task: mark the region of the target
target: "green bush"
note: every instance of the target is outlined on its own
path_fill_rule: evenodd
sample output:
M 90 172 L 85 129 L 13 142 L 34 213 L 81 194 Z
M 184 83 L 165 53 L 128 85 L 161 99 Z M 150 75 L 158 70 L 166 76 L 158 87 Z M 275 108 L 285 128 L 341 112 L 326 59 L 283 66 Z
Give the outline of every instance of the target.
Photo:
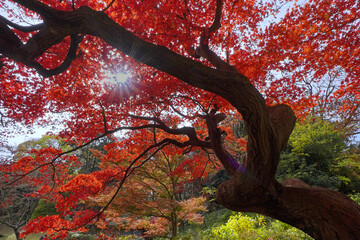
M 358 204 L 360 205 L 360 193 L 356 193 L 355 194 L 351 194 L 348 196 Z
M 313 239 L 301 231 L 297 229 L 279 221 L 275 220 L 268 221 L 265 217 L 260 215 L 256 215 L 256 217 L 252 217 L 248 216 L 238 213 L 238 214 L 231 216 L 228 222 L 220 226 L 209 229 L 204 230 L 199 233 L 198 240 L 211 240 L 209 239 L 217 240 L 232 240 L 245 239 L 250 240 L 271 239 L 275 240 L 288 239 L 296 240 L 297 239 Z
M 55 202 L 49 202 L 43 199 L 40 199 L 40 200 L 31 217 L 31 219 L 34 219 L 40 216 L 46 216 L 53 215 L 57 215 L 58 213 L 55 207 Z
M 285 179 L 290 178 L 298 178 L 312 186 L 318 186 L 340 191 L 346 194 L 358 191 L 360 184 L 359 171 L 360 167 L 359 158 L 359 151 L 356 147 L 349 145 L 344 133 L 338 130 L 329 122 L 320 120 L 306 122 L 301 124 L 297 124 L 289 139 L 287 148 L 281 155 L 280 161 L 277 170 L 276 178 L 281 182 Z
M 207 227 L 216 227 L 225 224 L 234 213 L 234 212 L 228 209 L 224 208 L 221 209 L 207 214 L 206 214 L 204 222 L 206 228 Z

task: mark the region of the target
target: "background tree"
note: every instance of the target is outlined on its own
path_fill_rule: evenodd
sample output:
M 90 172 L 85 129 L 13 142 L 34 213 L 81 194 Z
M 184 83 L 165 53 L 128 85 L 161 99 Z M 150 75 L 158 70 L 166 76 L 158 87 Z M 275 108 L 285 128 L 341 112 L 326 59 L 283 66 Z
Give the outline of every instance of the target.
M 106 221 L 116 223 L 120 228 L 128 231 L 136 229 L 142 230 L 144 235 L 151 237 L 158 236 L 175 238 L 178 231 L 178 226 L 186 222 L 197 223 L 202 223 L 203 219 L 201 212 L 206 211 L 205 198 L 201 196 L 201 189 L 194 195 L 185 194 L 187 183 L 193 181 L 206 175 L 212 169 L 204 169 L 198 176 L 191 164 L 192 159 L 177 154 L 175 149 L 170 149 L 166 152 L 162 151 L 156 155 L 149 161 L 145 167 L 139 168 L 127 182 L 123 189 L 124 194 L 120 194 L 113 200 L 113 204 L 105 211 Z M 112 195 L 106 192 L 94 198 L 92 202 L 102 205 L 107 202 Z M 194 154 L 193 158 L 199 157 Z
M 104 146 L 114 141 L 115 140 L 110 137 L 104 137 L 106 138 L 102 138 L 97 141 L 93 142 L 87 146 L 79 149 L 76 153 L 76 155 L 81 164 L 78 169 L 73 169 L 77 173 L 82 174 L 86 174 L 94 172 L 100 170 L 99 167 L 100 160 L 99 157 L 100 157 L 107 152 L 104 150 Z M 98 153 L 94 155 L 94 151 Z M 77 146 L 72 146 L 75 147 Z
M 23 226 L 28 222 L 32 215 L 32 214 L 38 203 L 38 199 L 32 195 L 34 191 L 33 187 L 25 184 L 19 184 L 21 185 L 2 187 L 0 190 L 1 209 L 0 214 L 0 223 L 1 223 L 13 229 L 17 240 L 21 239 L 20 236 L 20 231 Z
M 24 124 L 49 123 L 46 113 L 68 113 L 60 137 L 79 147 L 68 151 L 52 148 L 41 150 L 32 160 L 23 158 L 10 167 L 26 174 L 37 168 L 50 168 L 61 176 L 55 178 L 57 189 L 47 188 L 58 202 L 57 207 L 62 213 L 57 217 L 37 219 L 37 227 L 54 229 L 62 238 L 66 235 L 65 230 L 87 225 L 103 213 L 109 204 L 99 211 L 92 209 L 80 210 L 74 206 L 81 201 L 99 193 L 112 181 L 119 182 L 113 196 L 119 192 L 127 177 L 161 149 L 171 144 L 188 152 L 202 150 L 214 153 L 231 177 L 217 188 L 217 201 L 226 207 L 236 211 L 252 211 L 276 218 L 292 225 L 319 239 L 356 239 L 360 234 L 360 207 L 343 194 L 327 189 L 310 186 L 298 180 L 275 181 L 275 175 L 281 152 L 285 147 L 296 120 L 293 108 L 298 116 L 304 115 L 307 109 L 312 109 L 316 102 L 304 92 L 299 79 L 310 74 L 314 76 L 313 81 L 322 81 L 323 75 L 340 66 L 346 75 L 334 97 L 356 96 L 347 99 L 358 99 L 359 81 L 359 5 L 358 1 L 311 0 L 301 5 L 294 3 L 279 21 L 268 22 L 279 10 L 279 2 L 214 0 L 210 1 L 91 1 L 13 0 L 17 7 L 4 0 L 0 0 L 7 17 L 0 19 L 0 52 L 2 57 L 1 80 L 1 116 Z M 78 163 L 69 154 L 104 136 L 113 134 L 122 130 L 131 130 L 123 140 L 106 146 L 121 157 L 111 156 L 112 161 L 127 161 L 115 169 L 105 168 L 93 173 L 67 177 L 66 166 Z M 248 134 L 247 153 L 243 159 L 235 159 L 225 140 L 230 134 L 223 130 L 221 124 L 227 114 L 237 113 L 242 116 Z M 38 24 L 22 25 L 17 9 Z M 344 101 L 338 109 L 354 109 L 352 101 Z M 133 76 L 121 85 L 119 79 L 127 72 Z M 103 82 L 104 78 L 112 75 L 118 81 Z M 287 76 L 276 75 L 277 71 L 289 72 Z M 157 129 L 159 133 L 151 134 L 145 129 Z M 35 220 L 28 231 L 35 229 Z
M 323 120 L 315 119 L 298 124 L 290 137 L 287 148 L 282 155 L 277 172 L 277 176 L 280 181 L 291 177 L 300 179 L 310 185 L 329 188 L 343 192 L 348 194 L 359 190 L 359 177 L 358 173 L 359 163 L 352 152 L 353 147 L 349 145 L 344 133 L 338 130 L 330 123 Z
M 34 210 L 30 219 L 34 219 L 40 216 L 54 215 L 58 214 L 55 207 L 56 204 L 53 202 L 48 201 L 41 199 L 40 199 L 37 206 Z
M 0 219 L 1 222 L 14 230 L 16 238 L 20 239 L 21 228 L 34 216 L 33 214 L 37 212 L 38 203 L 41 197 L 40 193 L 43 187 L 48 187 L 57 174 L 51 169 L 35 168 L 35 170 L 28 174 L 27 170 L 25 170 L 26 176 L 25 178 L 24 171 L 12 168 L 12 164 L 16 162 L 25 167 L 32 159 L 36 158 L 37 154 L 47 148 L 58 148 L 65 151 L 69 149 L 69 146 L 62 140 L 53 136 L 46 135 L 41 138 L 29 140 L 20 144 L 12 151 L 12 155 L 5 160 L 2 166 L 0 176 L 3 177 L 12 174 L 17 180 L 12 185 L 6 184 L 1 184 L 1 200 L 3 213 Z M 51 195 L 47 196 L 46 193 L 44 197 L 47 201 L 51 200 Z M 24 177 L 17 178 L 22 175 Z M 44 200 L 39 202 L 44 202 Z

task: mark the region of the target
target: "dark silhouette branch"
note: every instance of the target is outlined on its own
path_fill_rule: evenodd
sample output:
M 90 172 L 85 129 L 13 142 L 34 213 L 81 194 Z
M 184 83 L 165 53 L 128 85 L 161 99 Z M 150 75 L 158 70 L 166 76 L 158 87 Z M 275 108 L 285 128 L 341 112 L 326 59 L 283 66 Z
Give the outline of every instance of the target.
M 48 77 L 56 75 L 61 73 L 68 69 L 71 65 L 74 60 L 76 59 L 77 55 L 76 55 L 78 47 L 83 37 L 84 36 L 79 36 L 75 34 L 71 36 L 71 41 L 69 49 L 66 57 L 64 61 L 57 67 L 53 69 L 46 69 L 41 66 L 42 65 L 38 63 L 34 60 L 33 65 L 34 63 L 33 67 L 37 70 L 38 73 L 44 77 Z
M 112 0 L 102 11 L 104 12 L 108 10 L 115 2 L 117 0 Z
M 221 25 L 221 20 L 223 4 L 223 0 L 217 0 L 216 3 L 216 8 L 215 17 L 212 25 L 209 27 L 208 32 L 211 33 L 220 29 Z
M 221 28 L 221 21 L 223 2 L 222 0 L 217 0 L 216 3 L 216 9 L 215 16 L 214 20 L 212 24 L 208 29 L 204 29 L 202 34 L 200 38 L 200 45 L 195 51 L 196 56 L 194 57 L 202 57 L 208 60 L 212 65 L 218 69 L 222 69 L 228 71 L 237 71 L 235 67 L 231 66 L 228 62 L 223 60 L 213 51 L 209 48 L 209 41 L 211 34 Z
M 163 122 L 158 118 L 156 117 L 151 117 L 137 116 L 129 114 L 129 116 L 135 119 L 138 119 L 148 121 L 153 121 L 159 125 L 153 125 L 154 128 L 160 129 L 168 133 L 175 135 L 185 135 L 189 138 L 188 143 L 191 143 L 192 146 L 197 146 L 203 148 L 211 148 L 211 146 L 208 142 L 200 140 L 197 136 L 195 129 L 192 127 L 183 127 L 174 129 L 170 128 Z
M 217 114 L 217 108 L 215 108 L 210 111 L 210 113 L 202 117 L 205 118 L 211 144 L 212 148 L 214 151 L 217 157 L 220 161 L 230 176 L 234 175 L 236 171 L 240 169 L 240 165 L 236 159 L 229 154 L 226 150 L 223 145 L 223 136 L 224 132 L 217 125 L 226 118 L 226 115 L 222 113 Z
M 25 173 L 18 175 L 18 177 L 6 184 L 10 185 L 20 180 L 26 176 L 46 166 L 50 165 L 53 169 L 52 179 L 55 183 L 55 162 L 61 157 L 72 153 L 87 146 L 95 141 L 112 134 L 122 130 L 135 130 L 150 129 L 154 128 L 159 129 L 171 134 L 178 135 L 184 135 L 188 136 L 189 140 L 184 142 L 180 142 L 174 139 L 166 138 L 159 142 L 158 144 L 164 144 L 164 142 L 171 144 L 177 147 L 182 148 L 186 148 L 190 146 L 196 146 L 202 148 L 211 148 L 210 142 L 203 141 L 197 138 L 196 133 L 194 129 L 190 127 L 184 127 L 176 129 L 172 129 L 167 126 L 159 119 L 155 117 L 144 117 L 129 115 L 133 118 L 136 118 L 149 121 L 154 121 L 159 124 L 148 124 L 137 126 L 119 127 L 112 130 L 107 131 L 95 138 L 81 145 L 67 151 L 59 153 L 46 163 L 40 164 L 40 165 Z
M 102 104 L 100 100 L 99 103 L 99 104 L 102 110 L 101 112 L 103 120 L 104 126 L 104 132 L 107 133 L 108 131 L 107 125 L 107 121 L 105 112 L 105 108 Z
M 2 22 L 11 27 L 21 31 L 24 32 L 32 32 L 40 30 L 43 26 L 44 28 L 44 23 L 36 24 L 37 25 L 24 26 L 14 23 L 11 21 L 2 16 L 0 16 L 0 22 Z

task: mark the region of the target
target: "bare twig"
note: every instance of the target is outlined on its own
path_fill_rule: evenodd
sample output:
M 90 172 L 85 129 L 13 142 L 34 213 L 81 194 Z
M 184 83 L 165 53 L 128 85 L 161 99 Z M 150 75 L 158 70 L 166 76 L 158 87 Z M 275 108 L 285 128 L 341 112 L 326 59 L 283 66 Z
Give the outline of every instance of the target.
M 101 113 L 103 118 L 104 126 L 104 132 L 107 133 L 108 131 L 107 126 L 107 122 L 105 113 L 105 109 L 100 100 L 99 103 L 99 104 L 102 110 Z
M 114 3 L 116 0 L 112 0 L 102 11 L 103 12 L 107 11 Z

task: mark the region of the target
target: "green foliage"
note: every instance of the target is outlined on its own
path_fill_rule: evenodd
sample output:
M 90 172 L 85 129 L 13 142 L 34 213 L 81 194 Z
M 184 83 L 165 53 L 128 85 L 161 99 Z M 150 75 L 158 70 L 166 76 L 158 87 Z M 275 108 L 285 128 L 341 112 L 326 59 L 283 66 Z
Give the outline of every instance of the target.
M 347 194 L 358 192 L 360 191 L 360 146 L 352 145 L 351 145 L 347 151 L 344 154 L 345 157 L 341 159 L 340 160 L 337 164 L 334 169 L 336 172 L 338 177 L 342 180 L 342 184 L 339 190 Z
M 220 208 L 220 209 L 210 212 L 205 213 L 204 216 L 205 217 L 204 222 L 202 225 L 189 224 L 183 225 L 181 226 L 186 227 L 179 234 L 179 239 L 185 240 L 188 239 L 199 239 L 200 235 L 199 233 L 201 233 L 207 229 L 209 229 L 220 226 L 224 224 L 229 220 L 230 216 L 234 215 L 236 213 L 232 211 L 223 207 Z
M 67 239 L 68 240 L 93 240 L 98 239 L 97 236 L 81 232 L 74 232 L 70 233 Z
M 32 155 L 28 152 L 33 149 L 39 150 L 45 148 L 52 147 L 58 149 L 62 149 L 63 151 L 67 151 L 71 149 L 71 147 L 65 143 L 62 139 L 56 136 L 50 135 L 44 135 L 44 136 L 38 139 L 34 139 L 26 141 L 18 145 L 14 159 L 17 160 L 23 157 Z
M 351 152 L 346 139 L 341 131 L 336 130 L 332 124 L 326 121 L 320 120 L 315 121 L 310 121 L 306 123 L 297 125 L 289 139 L 287 148 L 281 156 L 277 172 L 277 178 L 280 182 L 287 178 L 299 178 L 310 185 L 324 187 L 345 192 L 350 192 L 355 189 L 359 189 L 359 175 L 354 171 L 354 167 L 358 167 L 358 154 Z
M 221 225 L 227 222 L 231 216 L 232 214 L 233 216 L 234 212 L 228 209 L 224 208 L 221 209 L 213 212 L 211 212 L 205 215 L 205 221 L 204 219 L 205 226 L 214 227 L 220 226 Z
M 199 240 L 207 240 L 211 239 L 216 240 L 223 240 L 254 239 L 280 239 L 313 239 L 309 237 L 309 236 L 297 229 L 279 221 L 268 221 L 264 216 L 258 215 L 254 217 L 247 216 L 240 213 L 231 216 L 227 223 L 220 226 L 215 227 L 201 231 L 199 235 Z
M 332 164 L 340 157 L 342 152 L 346 146 L 346 140 L 343 133 L 334 129 L 334 128 L 329 122 L 323 121 L 317 121 L 313 122 L 310 122 L 306 124 L 298 124 L 296 128 L 291 135 L 289 140 L 289 144 L 292 148 L 292 152 L 298 155 L 303 157 L 306 161 L 307 165 L 315 164 L 316 168 L 321 171 L 328 172 Z
M 360 193 L 356 193 L 355 194 L 351 194 L 348 196 L 358 204 L 360 205 Z
M 308 184 L 313 186 L 317 186 L 334 189 L 334 190 L 338 190 L 341 184 L 341 180 L 336 176 L 332 176 L 329 172 L 325 172 L 317 169 L 316 164 L 307 165 L 306 160 L 300 156 L 293 153 L 289 153 L 287 154 L 282 154 L 278 168 L 277 174 L 277 178 L 282 181 L 288 178 L 296 178 L 300 179 Z
M 297 229 L 279 221 L 257 214 L 247 214 L 237 213 L 224 208 L 207 214 L 205 216 L 204 226 L 190 226 L 179 234 L 179 239 L 185 240 L 189 239 L 208 240 L 233 240 L 243 239 L 247 240 L 268 239 L 276 240 L 287 239 L 295 240 L 297 239 L 301 240 L 312 239 L 308 235 Z
M 58 213 L 55 207 L 56 204 L 53 202 L 49 202 L 45 200 L 41 199 L 38 204 L 33 213 L 30 219 L 34 219 L 40 216 L 46 216 L 53 215 L 57 215 Z
M 140 239 L 144 239 L 140 236 L 133 235 L 129 235 L 127 236 L 122 236 L 117 239 L 122 240 L 129 240 Z

